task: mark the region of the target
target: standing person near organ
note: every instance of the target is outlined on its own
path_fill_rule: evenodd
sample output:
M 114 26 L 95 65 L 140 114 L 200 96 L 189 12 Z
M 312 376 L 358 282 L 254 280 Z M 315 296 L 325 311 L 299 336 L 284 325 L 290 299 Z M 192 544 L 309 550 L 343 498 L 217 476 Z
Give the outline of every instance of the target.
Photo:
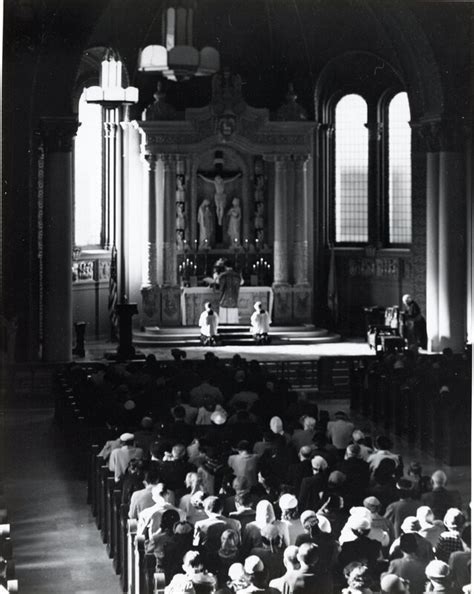
M 198 173 L 198 176 L 204 181 L 214 184 L 215 190 L 214 201 L 215 199 L 216 212 L 218 220 L 219 225 L 223 226 L 222 225 L 224 215 L 224 211 L 226 203 L 225 185 L 230 183 L 241 177 L 241 172 L 232 177 L 225 180 L 220 174 L 216 174 L 214 178 L 210 178 Z
M 419 306 L 409 294 L 405 294 L 402 298 L 403 306 L 403 332 L 408 344 L 409 348 L 417 348 L 427 349 L 427 338 L 426 321 L 422 314 Z
M 238 300 L 240 287 L 243 282 L 243 280 L 240 274 L 232 269 L 229 262 L 224 262 L 224 271 L 219 275 L 217 280 L 220 291 L 219 310 L 219 317 L 222 322 L 227 323 L 239 323 L 238 306 Z

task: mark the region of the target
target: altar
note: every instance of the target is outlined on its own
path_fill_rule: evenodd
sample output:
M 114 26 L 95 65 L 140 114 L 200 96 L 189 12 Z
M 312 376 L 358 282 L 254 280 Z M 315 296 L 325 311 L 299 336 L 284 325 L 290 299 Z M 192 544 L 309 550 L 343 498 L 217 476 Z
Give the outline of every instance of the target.
M 219 307 L 220 291 L 211 287 L 183 287 L 181 290 L 181 317 L 183 326 L 197 326 L 200 315 L 204 309 L 204 304 L 209 301 L 215 310 L 219 312 Z M 272 315 L 273 301 L 273 292 L 271 287 L 263 286 L 241 286 L 239 293 L 238 305 L 239 315 L 239 324 L 250 324 L 250 317 L 254 310 L 254 303 L 259 300 L 268 312 Z

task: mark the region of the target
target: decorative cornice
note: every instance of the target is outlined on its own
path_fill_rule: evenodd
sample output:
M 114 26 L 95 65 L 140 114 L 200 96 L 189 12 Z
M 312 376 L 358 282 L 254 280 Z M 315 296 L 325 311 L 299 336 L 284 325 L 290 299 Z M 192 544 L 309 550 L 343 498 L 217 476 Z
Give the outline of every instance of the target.
M 40 120 L 40 132 L 46 152 L 72 152 L 73 140 L 80 125 L 76 116 L 65 116 L 63 117 L 42 117 Z

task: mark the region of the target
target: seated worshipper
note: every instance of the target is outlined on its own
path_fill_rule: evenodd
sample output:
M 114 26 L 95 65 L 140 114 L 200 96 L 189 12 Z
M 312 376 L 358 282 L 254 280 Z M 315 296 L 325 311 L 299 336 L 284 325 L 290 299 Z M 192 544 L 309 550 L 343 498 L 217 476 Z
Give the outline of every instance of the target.
M 204 311 L 201 313 L 198 324 L 200 329 L 200 339 L 203 346 L 214 346 L 216 343 L 218 335 L 218 331 L 219 319 L 217 313 L 215 313 L 210 302 L 205 302 Z
M 121 488 L 122 494 L 122 503 L 129 504 L 132 496 L 134 492 L 142 489 L 144 477 L 144 473 L 147 462 L 142 459 L 138 460 L 136 459 L 132 459 L 129 464 L 125 473 L 122 478 L 122 484 Z
M 370 479 L 370 469 L 368 463 L 363 460 L 361 456 L 361 450 L 359 444 L 349 444 L 346 449 L 344 459 L 339 466 L 339 470 L 346 476 L 345 487 L 345 502 L 348 509 L 354 505 L 360 505 L 367 493 Z
M 366 440 L 366 436 L 361 430 L 357 429 L 352 433 L 352 439 L 353 443 L 359 445 L 360 450 L 361 454 L 361 458 L 365 461 L 368 461 L 369 456 L 373 453 L 373 449 L 367 445 Z
M 180 555 L 183 552 L 176 548 L 176 542 L 174 538 L 174 527 L 179 520 L 179 515 L 177 511 L 170 509 L 163 513 L 161 524 L 159 531 L 155 533 L 148 543 L 146 550 L 147 583 L 151 585 L 153 582 L 153 572 L 165 573 L 165 582 L 169 583 L 173 575 L 174 564 L 175 557 Z
M 250 332 L 254 338 L 257 344 L 269 344 L 270 340 L 269 333 L 271 320 L 268 312 L 262 307 L 262 302 L 258 301 L 254 305 L 254 311 L 251 316 L 250 323 L 251 323 Z
M 120 437 L 121 447 L 112 450 L 110 454 L 109 463 L 109 470 L 114 473 L 115 482 L 119 482 L 125 473 L 129 463 L 133 459 L 141 459 L 143 456 L 143 451 L 139 448 L 135 447 L 135 441 L 134 434 L 130 433 L 123 433 Z
M 240 592 L 248 586 L 249 586 L 249 582 L 248 577 L 245 572 L 244 567 L 241 563 L 234 563 L 229 567 L 228 574 L 228 578 L 224 586 L 217 590 L 217 594 L 234 594 Z
M 409 594 L 409 584 L 403 579 L 396 575 L 387 573 L 382 576 L 380 582 L 380 594 Z
M 425 589 L 425 569 L 428 563 L 428 560 L 421 560 L 417 555 L 418 548 L 416 538 L 414 533 L 407 533 L 400 536 L 399 547 L 403 557 L 391 561 L 388 569 L 388 573 L 396 575 L 408 581 L 410 585 L 410 594 L 423 594 Z
M 377 468 L 374 472 L 368 489 L 369 495 L 374 496 L 380 501 L 381 505 L 380 513 L 384 514 L 388 505 L 397 499 L 398 495 L 398 492 L 396 488 L 396 478 L 395 474 L 396 470 L 396 463 L 392 460 L 387 458 L 382 460 Z
M 224 515 L 229 515 L 230 512 L 235 512 L 236 510 L 235 499 L 238 494 L 249 493 L 250 489 L 247 479 L 243 478 L 232 477 L 228 474 L 225 481 L 222 484 L 220 494 L 224 501 Z
M 451 572 L 455 589 L 459 592 L 462 592 L 463 587 L 471 583 L 471 526 L 470 525 L 465 526 L 461 534 L 461 539 L 465 550 L 452 552 L 449 559 L 449 565 Z
M 185 512 L 187 520 L 193 523 L 198 519 L 204 519 L 205 515 L 202 513 L 197 512 L 195 505 L 193 503 L 193 495 L 198 494 L 203 495 L 202 487 L 202 483 L 197 472 L 192 471 L 187 473 L 184 482 L 184 486 L 187 492 L 179 499 L 179 508 Z M 197 514 L 199 517 L 195 518 Z
M 398 477 L 403 477 L 403 465 L 400 456 L 390 451 L 392 444 L 389 438 L 382 435 L 376 436 L 374 452 L 369 456 L 368 461 L 371 471 L 373 477 L 376 470 L 382 461 L 388 458 L 394 461 L 396 466 L 396 470 L 395 472 Z
M 421 498 L 423 494 L 432 491 L 432 481 L 430 477 L 423 475 L 423 470 L 421 464 L 417 461 L 412 461 L 408 468 L 408 477 L 415 482 L 414 490 L 417 495 L 417 498 Z
M 277 591 L 267 586 L 268 581 L 267 576 L 268 573 L 262 561 L 256 555 L 251 555 L 245 559 L 244 565 L 244 569 L 249 585 L 240 591 L 243 594 L 251 594 L 255 593 L 270 594 L 277 594 Z
M 134 492 L 131 497 L 128 515 L 130 519 L 138 520 L 140 512 L 147 508 L 152 507 L 155 503 L 152 496 L 152 488 L 160 482 L 159 468 L 156 462 L 149 462 L 145 470 L 144 475 L 143 488 Z
M 252 548 L 261 546 L 262 540 L 262 530 L 269 525 L 275 525 L 281 535 L 284 546 L 289 546 L 289 534 L 288 527 L 285 523 L 278 520 L 276 518 L 273 506 L 268 500 L 260 500 L 256 507 L 256 515 L 255 520 L 247 524 L 243 532 L 242 539 L 242 549 L 244 554 L 247 554 Z
M 225 415 L 227 420 L 227 414 L 224 408 L 219 404 L 215 404 L 211 398 L 207 398 L 203 405 L 199 408 L 197 417 L 195 423 L 197 425 L 212 425 L 212 416 L 214 412 L 219 412 Z
M 313 439 L 313 447 L 312 445 L 313 456 L 317 455 L 323 457 L 328 464 L 328 470 L 331 471 L 336 469 L 340 461 L 338 453 L 335 447 L 329 443 L 325 432 L 318 428 L 315 433 Z
M 435 554 L 436 558 L 447 563 L 452 552 L 465 550 L 464 549 L 460 534 L 465 524 L 465 516 L 458 508 L 449 508 L 445 515 L 444 522 L 447 530 L 440 535 L 439 541 L 435 550 Z
M 390 548 L 389 553 L 389 558 L 394 559 L 402 557 L 402 552 L 400 546 L 401 537 L 405 534 L 413 534 L 416 542 L 416 554 L 417 558 L 426 563 L 433 559 L 434 555 L 432 546 L 429 542 L 419 534 L 420 525 L 415 516 L 408 516 L 403 522 L 401 528 L 402 534 L 399 538 L 395 539 Z
M 344 576 L 347 582 L 348 587 L 342 589 L 342 594 L 372 594 L 371 585 L 373 583 L 373 579 L 367 566 L 361 563 L 356 562 L 350 564 L 344 568 Z
M 264 466 L 261 467 L 258 473 L 258 485 L 250 491 L 257 501 L 264 499 L 270 501 L 272 505 L 276 505 L 280 495 L 280 486 L 279 481 L 272 471 Z
M 216 577 L 218 584 L 224 583 L 229 570 L 232 565 L 237 562 L 240 557 L 240 553 L 239 549 L 240 543 L 240 537 L 236 530 L 228 529 L 221 534 L 220 541 L 220 547 L 216 554 L 208 556 L 207 562 L 209 568 Z
M 265 451 L 272 448 L 272 439 L 273 433 L 269 430 L 263 432 L 262 439 L 254 444 L 253 449 L 253 453 L 260 457 Z
M 173 420 L 165 428 L 164 434 L 170 441 L 175 442 L 182 443 L 187 446 L 192 441 L 194 434 L 192 425 L 186 421 L 186 411 L 183 405 L 177 405 L 171 409 L 171 413 Z M 198 412 L 197 410 L 196 410 L 196 417 Z
M 291 439 L 290 435 L 284 430 L 283 422 L 281 418 L 277 416 L 273 416 L 269 421 L 269 425 L 270 429 L 274 434 L 283 436 L 286 442 L 289 443 Z M 273 385 L 273 382 L 266 382 L 269 383 Z
M 240 522 L 222 515 L 223 503 L 218 497 L 210 496 L 204 500 L 204 508 L 207 518 L 196 522 L 194 530 L 194 534 L 193 545 L 199 548 L 209 554 L 215 553 L 219 550 L 220 544 L 220 539 L 223 532 L 228 529 L 235 530 L 240 536 L 241 528 Z
M 403 308 L 402 316 L 403 322 L 403 335 L 407 342 L 409 348 L 417 348 L 427 349 L 427 338 L 426 321 L 422 314 L 419 306 L 409 294 L 406 294 L 402 296 Z
M 242 477 L 246 478 L 250 486 L 251 487 L 257 484 L 257 467 L 259 458 L 256 454 L 252 454 L 249 442 L 245 440 L 240 440 L 236 447 L 237 453 L 229 456 L 227 463 L 236 477 Z
M 353 423 L 348 418 L 347 414 L 343 411 L 337 411 L 335 414 L 335 421 L 329 421 L 327 425 L 327 435 L 331 442 L 337 449 L 340 457 L 343 458 L 347 447 L 352 442 L 352 434 L 355 428 Z
M 284 571 L 283 556 L 284 546 L 282 540 L 281 533 L 275 525 L 267 525 L 261 532 L 261 545 L 251 549 L 250 555 L 255 555 L 261 559 L 267 571 L 267 577 L 270 580 L 282 575 Z
M 283 563 L 286 571 L 282 576 L 274 579 L 270 581 L 269 586 L 276 589 L 278 592 L 283 593 L 284 584 L 286 577 L 293 573 L 295 571 L 299 569 L 300 565 L 297 557 L 299 549 L 300 548 L 293 545 L 290 545 L 284 550 L 283 555 Z
M 312 477 L 307 477 L 302 480 L 300 491 L 298 497 L 298 503 L 299 509 L 316 511 L 322 504 L 319 494 L 327 489 L 328 471 L 328 465 L 325 459 L 320 456 L 314 456 L 311 461 L 313 473 Z
M 173 509 L 177 511 L 181 520 L 185 520 L 185 512 L 174 507 L 169 501 L 171 493 L 163 483 L 159 483 L 152 488 L 152 496 L 155 503 L 153 506 L 145 509 L 141 512 L 139 514 L 137 529 L 137 535 L 145 535 L 147 540 L 151 540 L 154 534 L 160 530 L 162 516 L 165 511 L 169 509 Z
M 446 488 L 447 482 L 447 476 L 442 470 L 437 470 L 431 475 L 432 491 L 422 494 L 421 499 L 422 504 L 430 507 L 436 520 L 443 520 L 448 509 L 452 507 L 461 508 L 461 498 L 458 490 L 449 490 Z
M 235 494 L 235 503 L 236 511 L 230 512 L 229 517 L 240 522 L 243 532 L 246 526 L 251 522 L 255 521 L 256 512 L 253 506 L 254 499 L 249 491 L 242 491 Z
M 420 506 L 417 510 L 416 517 L 420 525 L 420 530 L 417 532 L 423 537 L 430 542 L 431 546 L 435 549 L 439 541 L 439 537 L 445 530 L 444 523 L 440 520 L 435 520 L 434 515 L 430 507 L 426 506 Z
M 299 569 L 287 574 L 284 581 L 283 594 L 325 594 L 332 591 L 327 589 L 326 584 L 318 572 L 319 550 L 317 545 L 313 543 L 303 543 L 298 550 L 297 558 L 300 566 Z
M 341 569 L 345 567 L 352 562 L 359 562 L 367 565 L 373 575 L 377 573 L 377 565 L 380 558 L 381 560 L 381 546 L 380 542 L 369 538 L 368 535 L 370 532 L 370 521 L 362 516 L 353 516 L 351 522 L 351 527 L 356 538 L 351 541 L 345 542 L 342 545 L 338 560 Z
M 318 511 L 318 517 L 321 516 L 326 519 L 331 527 L 331 532 L 335 540 L 338 540 L 342 529 L 346 522 L 347 518 L 347 512 L 344 507 L 344 502 L 343 498 L 335 494 L 330 494 Z
M 140 424 L 140 428 L 134 432 L 135 440 L 135 446 L 143 450 L 143 452 L 148 452 L 151 444 L 155 438 L 155 433 L 153 427 L 153 420 L 150 416 L 146 416 L 141 419 Z
M 413 482 L 408 479 L 400 478 L 396 484 L 396 489 L 398 494 L 399 500 L 391 503 L 387 506 L 385 513 L 385 517 L 389 519 L 393 524 L 395 537 L 398 537 L 401 533 L 401 526 L 404 519 L 409 516 L 416 516 L 416 511 L 420 505 L 420 501 L 413 499 Z
M 294 453 L 291 447 L 288 446 L 283 436 L 274 434 L 272 436 L 272 447 L 264 451 L 259 460 L 259 469 L 264 469 L 272 474 L 277 480 L 279 484 L 286 482 L 287 478 L 287 470 L 290 463 L 294 458 Z
M 281 521 L 285 523 L 288 527 L 289 539 L 290 545 L 295 544 L 296 540 L 299 535 L 304 533 L 304 529 L 301 524 L 298 509 L 298 501 L 295 495 L 288 493 L 284 493 L 280 498 L 278 503 L 281 511 Z
M 319 558 L 317 565 L 318 573 L 324 585 L 323 591 L 332 592 L 333 576 L 333 572 L 337 559 L 339 548 L 331 532 L 332 529 L 328 521 L 325 517 L 310 510 L 307 510 L 301 514 L 300 520 L 305 533 L 299 535 L 296 539 L 295 546 L 300 546 L 305 543 L 312 543 L 318 546 Z
M 391 544 L 395 538 L 393 525 L 389 519 L 380 514 L 381 507 L 381 503 L 375 496 L 369 496 L 363 500 L 363 506 L 370 512 L 371 528 L 373 530 L 380 530 L 388 534 L 389 540 L 388 544 Z M 385 546 L 383 542 L 381 546 Z
M 312 445 L 312 441 L 315 433 L 316 423 L 316 419 L 312 417 L 308 416 L 303 416 L 300 420 L 302 427 L 301 429 L 296 429 L 292 435 L 291 442 L 297 452 L 304 446 L 307 445 Z
M 389 535 L 384 529 L 372 526 L 372 513 L 365 507 L 357 507 L 359 506 L 350 508 L 350 515 L 342 529 L 339 538 L 340 546 L 346 542 L 353 541 L 356 537 L 352 528 L 357 525 L 360 518 L 366 519 L 370 525 L 370 530 L 367 536 L 371 539 L 379 542 L 382 547 L 386 548 L 389 544 Z
M 452 587 L 452 578 L 449 566 L 448 564 L 440 560 L 432 560 L 427 566 L 425 570 L 425 574 L 429 582 L 425 588 L 425 592 L 442 592 L 445 594 L 454 594 L 454 590 Z
M 216 581 L 214 576 L 208 572 L 204 565 L 204 561 L 202 555 L 197 551 L 193 550 L 188 552 L 184 555 L 182 567 L 185 573 L 174 575 L 170 583 L 164 590 L 165 594 L 178 594 L 202 592 L 207 592 L 210 594 L 215 591 Z
M 311 446 L 304 446 L 299 450 L 298 457 L 298 462 L 289 465 L 287 473 L 287 481 L 294 489 L 297 494 L 299 492 L 303 479 L 312 475 L 312 467 L 311 462 L 312 454 L 312 450 Z
M 186 459 L 186 447 L 182 444 L 175 444 L 171 450 L 171 455 L 169 459 L 162 462 L 160 466 L 160 472 L 162 481 L 168 486 L 168 488 L 175 492 L 176 497 L 179 498 L 184 494 L 185 484 L 184 486 L 186 475 L 190 472 L 196 470 L 194 465 L 190 464 Z

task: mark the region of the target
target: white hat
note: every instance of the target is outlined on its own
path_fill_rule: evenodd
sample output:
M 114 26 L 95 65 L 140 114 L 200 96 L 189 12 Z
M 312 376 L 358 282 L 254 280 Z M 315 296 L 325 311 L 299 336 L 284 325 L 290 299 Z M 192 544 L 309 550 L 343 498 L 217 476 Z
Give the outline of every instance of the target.
M 289 493 L 285 493 L 280 497 L 279 502 L 279 506 L 281 510 L 287 510 L 296 508 L 298 504 L 298 500 L 297 499 L 294 495 Z
M 227 419 L 227 415 L 224 411 L 216 410 L 211 414 L 210 418 L 211 422 L 215 424 L 216 425 L 221 425 L 225 423 Z
M 134 440 L 135 437 L 134 434 L 125 432 L 127 433 L 123 433 L 120 437 L 120 441 L 125 442 Z
M 244 563 L 244 569 L 247 574 L 252 574 L 262 572 L 264 571 L 264 565 L 260 558 L 256 555 L 252 555 L 247 557 Z
M 370 530 L 371 524 L 369 520 L 365 517 L 361 515 L 355 514 L 350 516 L 347 522 L 347 526 L 351 529 L 357 531 L 361 531 Z

